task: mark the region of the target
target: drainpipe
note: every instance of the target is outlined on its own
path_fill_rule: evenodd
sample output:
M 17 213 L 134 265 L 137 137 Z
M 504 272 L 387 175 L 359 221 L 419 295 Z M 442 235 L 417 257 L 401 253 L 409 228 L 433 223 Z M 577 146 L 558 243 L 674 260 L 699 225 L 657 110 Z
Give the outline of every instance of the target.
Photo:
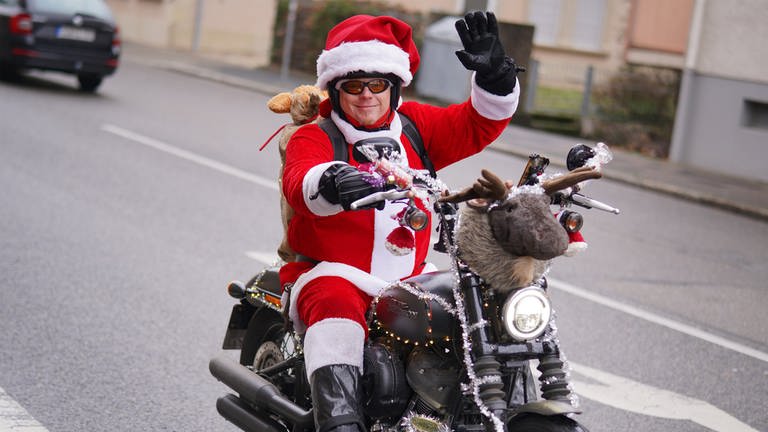
M 195 10 L 193 27 L 193 31 L 192 50 L 196 52 L 199 50 L 200 44 L 200 39 L 202 28 L 202 20 L 203 12 L 204 0 L 196 0 L 195 6 Z
M 690 110 L 691 101 L 693 93 L 692 83 L 694 76 L 694 69 L 697 63 L 702 29 L 703 25 L 703 17 L 706 4 L 706 0 L 695 0 L 691 26 L 689 32 L 685 61 L 677 104 L 670 148 L 669 159 L 675 162 L 682 162 L 686 151 L 685 146 L 692 144 L 686 142 L 688 131 L 688 114 Z
M 283 46 L 281 69 L 281 81 L 284 83 L 288 81 L 290 68 L 292 49 L 295 31 L 295 26 L 298 4 L 298 0 L 290 0 L 287 17 L 286 30 Z

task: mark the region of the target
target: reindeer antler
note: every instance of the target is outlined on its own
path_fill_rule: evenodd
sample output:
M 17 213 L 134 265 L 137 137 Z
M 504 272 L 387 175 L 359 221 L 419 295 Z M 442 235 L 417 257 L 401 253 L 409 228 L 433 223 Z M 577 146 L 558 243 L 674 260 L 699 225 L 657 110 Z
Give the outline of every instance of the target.
M 551 195 L 556 192 L 573 186 L 583 181 L 590 179 L 602 178 L 602 173 L 594 167 L 585 166 L 573 170 L 561 176 L 544 181 L 541 184 L 546 194 Z
M 478 198 L 484 198 L 494 200 L 503 200 L 507 195 L 509 191 L 503 180 L 490 171 L 483 169 L 481 171 L 482 177 L 478 179 L 471 187 L 466 188 L 462 191 L 444 196 L 439 199 L 440 202 L 445 202 L 458 203 Z

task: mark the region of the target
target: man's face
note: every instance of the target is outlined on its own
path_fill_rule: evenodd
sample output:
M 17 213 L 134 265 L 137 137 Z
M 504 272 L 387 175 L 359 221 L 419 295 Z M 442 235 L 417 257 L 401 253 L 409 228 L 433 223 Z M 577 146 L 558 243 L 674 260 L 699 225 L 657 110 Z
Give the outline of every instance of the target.
M 341 109 L 345 112 L 347 116 L 352 118 L 363 126 L 369 126 L 374 124 L 388 112 L 390 104 L 391 83 L 385 79 L 381 78 L 364 78 L 359 78 L 339 81 L 336 85 L 339 90 L 340 103 Z

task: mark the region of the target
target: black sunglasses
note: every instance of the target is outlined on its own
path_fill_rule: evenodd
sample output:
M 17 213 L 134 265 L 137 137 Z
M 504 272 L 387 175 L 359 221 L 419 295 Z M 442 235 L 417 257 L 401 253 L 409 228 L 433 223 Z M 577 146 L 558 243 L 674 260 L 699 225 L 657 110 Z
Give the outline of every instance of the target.
M 382 93 L 389 88 L 392 84 L 390 81 L 382 78 L 378 78 L 370 81 L 353 80 L 341 81 L 335 87 L 344 91 L 349 94 L 358 95 L 362 93 L 366 87 L 374 94 Z

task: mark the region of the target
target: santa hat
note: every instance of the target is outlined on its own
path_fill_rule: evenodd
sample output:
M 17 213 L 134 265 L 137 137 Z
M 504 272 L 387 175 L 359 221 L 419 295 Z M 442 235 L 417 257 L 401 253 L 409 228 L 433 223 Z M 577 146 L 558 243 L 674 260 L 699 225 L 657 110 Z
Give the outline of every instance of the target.
M 356 15 L 343 21 L 329 31 L 325 48 L 317 60 L 317 73 L 318 79 L 316 85 L 322 89 L 327 89 L 330 81 L 358 71 L 382 74 L 394 74 L 402 80 L 402 85 L 406 86 L 411 82 L 419 64 L 420 58 L 412 36 L 412 28 L 403 21 L 387 16 Z

